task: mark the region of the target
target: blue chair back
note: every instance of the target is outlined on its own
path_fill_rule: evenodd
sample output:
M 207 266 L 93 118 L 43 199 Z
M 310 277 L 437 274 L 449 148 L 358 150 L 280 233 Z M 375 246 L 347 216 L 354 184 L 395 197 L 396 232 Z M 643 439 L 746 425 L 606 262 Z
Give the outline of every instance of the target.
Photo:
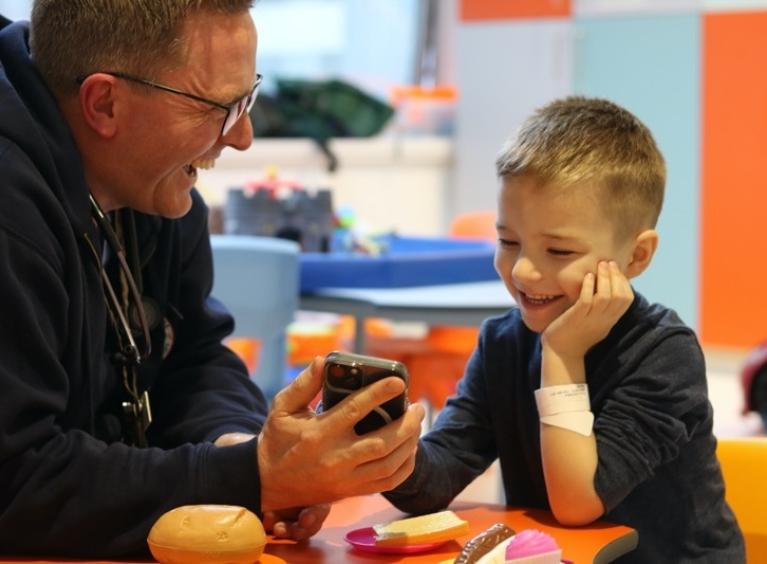
M 269 400 L 282 388 L 286 369 L 286 327 L 291 322 L 298 307 L 299 291 L 299 246 L 294 242 L 275 238 L 237 235 L 211 235 L 211 243 L 213 252 L 214 276 L 213 296 L 223 302 L 235 319 L 234 336 L 257 338 L 262 343 L 257 369 L 252 376 Z

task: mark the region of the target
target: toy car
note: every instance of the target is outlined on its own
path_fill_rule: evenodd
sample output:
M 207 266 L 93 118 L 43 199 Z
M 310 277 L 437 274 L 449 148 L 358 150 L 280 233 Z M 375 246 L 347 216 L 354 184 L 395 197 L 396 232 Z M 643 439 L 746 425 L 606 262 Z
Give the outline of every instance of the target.
M 767 340 L 755 348 L 748 356 L 741 371 L 741 382 L 744 395 L 744 404 L 743 413 L 745 414 L 751 411 L 757 411 L 762 418 L 763 424 L 767 429 Z

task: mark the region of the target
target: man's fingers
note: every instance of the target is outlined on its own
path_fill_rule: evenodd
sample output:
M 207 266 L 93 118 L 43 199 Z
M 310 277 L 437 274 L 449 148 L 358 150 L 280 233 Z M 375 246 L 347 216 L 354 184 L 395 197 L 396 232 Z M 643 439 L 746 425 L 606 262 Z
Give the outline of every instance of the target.
M 403 463 L 409 457 L 415 453 L 419 439 L 417 433 L 409 436 L 400 437 L 400 442 L 385 455 L 371 460 L 358 466 L 355 472 L 358 482 L 372 482 L 392 476 Z
M 267 532 L 273 531 L 273 529 L 277 521 L 277 519 L 274 511 L 267 511 L 263 513 L 262 524 Z
M 376 407 L 385 402 L 396 397 L 405 391 L 405 383 L 401 378 L 392 376 L 383 379 L 352 393 L 329 411 L 323 413 L 321 417 L 333 422 L 332 425 L 342 428 L 350 428 L 362 419 Z M 340 418 L 344 422 L 338 423 Z
M 321 528 L 331 509 L 331 504 L 318 504 L 304 509 L 300 514 L 293 533 L 294 540 L 304 540 L 309 538 L 318 532 Z
M 315 357 L 310 365 L 303 371 L 285 388 L 276 395 L 273 404 L 273 411 L 278 412 L 294 413 L 307 407 L 320 390 L 322 385 L 322 371 L 324 364 L 324 360 L 320 357 Z
M 416 403 L 409 406 L 407 411 L 401 418 L 378 430 L 358 438 L 351 448 L 353 457 L 364 463 L 381 459 L 389 455 L 404 443 L 409 442 L 415 445 L 420 435 L 421 423 L 425 414 L 423 406 Z
M 386 474 L 382 477 L 368 483 L 369 487 L 367 493 L 375 493 L 388 491 L 393 489 L 406 480 L 412 473 L 415 467 L 416 455 L 416 451 L 412 450 L 404 458 L 399 466 L 392 472 Z

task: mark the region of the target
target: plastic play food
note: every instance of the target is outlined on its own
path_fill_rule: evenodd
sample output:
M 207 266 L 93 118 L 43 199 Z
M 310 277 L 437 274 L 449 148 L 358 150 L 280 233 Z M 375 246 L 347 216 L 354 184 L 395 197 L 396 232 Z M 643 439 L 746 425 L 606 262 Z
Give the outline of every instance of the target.
M 155 559 L 164 564 L 251 564 L 259 559 L 266 543 L 265 532 L 261 522 L 256 515 L 243 507 L 223 505 L 191 505 L 177 508 L 162 515 L 152 527 L 147 540 L 151 552 Z
M 553 537 L 540 531 L 533 529 L 526 529 L 514 536 L 506 547 L 506 555 L 505 562 L 509 564 L 560 564 L 562 552 Z
M 460 519 L 453 511 L 448 510 L 440 512 L 403 519 L 373 526 L 376 537 L 376 546 L 403 546 L 413 544 L 433 543 L 450 540 L 469 533 L 469 525 L 467 521 Z
M 495 523 L 465 543 L 465 544 L 459 555 L 455 560 L 455 564 L 473 564 L 479 561 L 483 556 L 489 552 L 500 543 L 514 535 L 514 531 L 504 524 L 500 523 Z

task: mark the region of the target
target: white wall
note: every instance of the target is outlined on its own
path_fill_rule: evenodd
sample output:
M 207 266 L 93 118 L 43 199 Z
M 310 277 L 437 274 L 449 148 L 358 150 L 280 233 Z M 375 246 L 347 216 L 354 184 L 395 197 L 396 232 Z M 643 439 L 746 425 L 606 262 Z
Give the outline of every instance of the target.
M 31 11 L 32 0 L 0 0 L 0 14 L 12 20 L 24 19 L 28 19 Z
M 572 90 L 572 24 L 567 19 L 517 22 L 484 22 L 480 25 L 464 23 L 458 27 L 455 45 L 456 75 L 459 92 L 456 115 L 455 156 L 455 184 L 450 213 L 454 214 L 467 211 L 495 208 L 497 187 L 494 163 L 503 143 L 535 109 L 552 99 L 570 94 Z

